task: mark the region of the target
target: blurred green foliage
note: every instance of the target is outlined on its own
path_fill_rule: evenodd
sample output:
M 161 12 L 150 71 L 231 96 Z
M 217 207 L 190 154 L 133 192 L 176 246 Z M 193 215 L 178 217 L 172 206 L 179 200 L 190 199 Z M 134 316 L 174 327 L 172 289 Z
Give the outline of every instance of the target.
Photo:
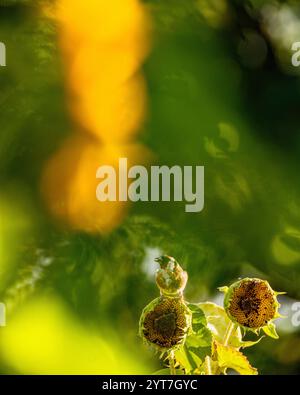
M 299 157 L 300 147 L 298 113 L 300 94 L 299 75 L 283 67 L 275 42 L 263 27 L 262 8 L 273 1 L 246 1 L 149 0 L 145 2 L 153 14 L 155 36 L 153 50 L 145 65 L 149 96 L 150 113 L 142 139 L 156 154 L 159 163 L 169 165 L 205 165 L 205 210 L 198 214 L 187 214 L 182 203 L 138 203 L 133 206 L 124 224 L 109 236 L 103 237 L 62 231 L 53 224 L 43 207 L 39 191 L 40 174 L 45 161 L 71 129 L 64 96 L 62 67 L 56 39 L 56 25 L 39 14 L 32 1 L 0 1 L 0 40 L 6 44 L 8 67 L 0 69 L 0 136 L 1 224 L 0 300 L 6 303 L 8 311 L 7 325 L 3 339 L 12 344 L 9 321 L 32 299 L 38 302 L 41 294 L 49 300 L 57 298 L 81 325 L 99 332 L 103 338 L 116 339 L 115 345 L 106 346 L 121 359 L 118 370 L 113 364 L 113 371 L 125 372 L 126 357 L 132 355 L 132 373 L 136 368 L 136 360 L 149 372 L 154 371 L 152 357 L 137 336 L 138 319 L 143 306 L 156 295 L 151 263 L 152 256 L 156 251 L 174 256 L 189 273 L 188 299 L 197 303 L 215 294 L 217 287 L 228 283 L 240 276 L 258 274 L 269 281 L 274 289 L 287 291 L 291 298 L 300 298 L 300 214 Z M 264 340 L 246 354 L 261 373 L 300 373 L 300 353 L 292 350 L 299 349 L 299 331 L 287 335 L 283 333 L 277 344 Z M 29 366 L 32 372 L 39 372 L 39 358 L 47 358 L 47 350 L 33 358 L 34 351 L 20 350 L 20 359 L 3 344 L 0 350 L 1 373 L 29 372 L 21 365 L 32 355 Z M 265 49 L 260 64 L 248 62 L 251 56 L 257 56 L 257 46 L 247 39 L 250 31 L 259 37 Z M 282 2 L 298 15 L 297 2 Z M 119 343 L 123 345 L 124 362 L 118 352 Z M 79 364 L 70 368 L 78 373 L 83 365 Z M 53 372 L 54 366 L 45 364 L 43 368 Z M 57 364 L 57 370 L 67 371 L 66 366 Z M 72 347 L 69 343 L 65 351 L 72 355 Z M 80 359 L 80 352 L 76 349 L 73 354 Z M 59 355 L 51 354 L 54 362 Z

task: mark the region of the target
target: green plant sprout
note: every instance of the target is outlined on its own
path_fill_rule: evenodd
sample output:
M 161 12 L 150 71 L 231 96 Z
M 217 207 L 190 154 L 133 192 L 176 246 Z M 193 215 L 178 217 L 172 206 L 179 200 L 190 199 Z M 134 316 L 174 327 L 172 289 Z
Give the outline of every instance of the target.
M 142 312 L 139 325 L 139 333 L 145 342 L 157 351 L 168 367 L 155 373 L 158 374 L 194 374 L 213 375 L 226 374 L 231 369 L 242 375 L 258 375 L 257 369 L 252 366 L 241 350 L 244 348 L 256 345 L 263 336 L 254 341 L 244 340 L 243 338 L 249 331 L 259 335 L 262 330 L 267 335 L 278 340 L 274 320 L 281 317 L 278 311 L 280 306 L 277 300 L 278 292 L 273 291 L 268 282 L 257 278 L 244 278 L 234 283 L 229 287 L 222 287 L 218 289 L 225 293 L 224 302 L 224 307 L 219 306 L 212 302 L 190 303 L 185 300 L 183 294 L 188 279 L 188 275 L 174 258 L 169 256 L 163 256 L 156 259 L 160 266 L 156 273 L 156 283 L 160 291 L 160 296 L 149 303 Z

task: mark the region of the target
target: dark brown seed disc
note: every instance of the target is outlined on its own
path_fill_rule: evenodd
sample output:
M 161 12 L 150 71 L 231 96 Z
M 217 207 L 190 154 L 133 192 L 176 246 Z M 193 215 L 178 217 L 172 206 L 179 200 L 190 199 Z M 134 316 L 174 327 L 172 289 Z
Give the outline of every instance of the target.
M 241 282 L 233 291 L 230 301 L 229 308 L 229 313 L 240 325 L 251 328 L 259 328 L 267 324 L 272 319 L 273 319 L 276 312 L 276 299 L 273 293 L 267 284 L 267 283 L 261 280 L 254 279 Z
M 185 335 L 187 325 L 186 308 L 182 301 L 178 299 L 165 298 L 154 307 L 153 310 L 147 313 L 144 319 L 143 326 L 143 335 L 148 341 L 162 348 L 170 348 L 180 343 Z

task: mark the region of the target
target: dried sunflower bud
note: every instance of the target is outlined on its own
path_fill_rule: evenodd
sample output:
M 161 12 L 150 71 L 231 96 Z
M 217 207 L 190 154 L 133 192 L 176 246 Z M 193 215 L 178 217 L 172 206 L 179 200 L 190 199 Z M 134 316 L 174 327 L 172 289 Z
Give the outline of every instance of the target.
M 280 305 L 277 300 L 277 295 L 279 294 L 272 289 L 267 281 L 255 278 L 246 278 L 236 282 L 229 287 L 220 288 L 221 291 L 225 292 L 224 307 L 230 319 L 235 323 L 245 328 L 257 332 L 260 328 L 264 329 L 269 327 L 269 329 L 273 322 L 271 321 L 281 316 L 278 312 Z
M 177 298 L 161 296 L 161 297 L 155 299 L 145 307 L 141 315 L 139 328 L 140 336 L 144 339 L 146 343 L 151 345 L 161 351 L 165 351 L 178 348 L 182 344 L 183 344 L 191 326 L 191 321 L 192 317 L 191 312 L 183 301 L 183 298 Z
M 172 257 L 166 255 L 155 259 L 160 264 L 161 268 L 157 270 L 156 277 L 156 282 L 162 294 L 171 296 L 172 295 L 181 295 L 187 283 L 188 276 L 187 272 L 183 270 L 176 260 Z

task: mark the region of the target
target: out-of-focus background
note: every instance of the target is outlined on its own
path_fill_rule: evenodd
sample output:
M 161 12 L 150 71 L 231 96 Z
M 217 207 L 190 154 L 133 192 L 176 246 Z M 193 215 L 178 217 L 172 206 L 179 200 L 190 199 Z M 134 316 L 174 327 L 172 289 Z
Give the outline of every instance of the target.
M 6 67 L 0 67 L 0 300 L 6 306 L 6 326 L 0 327 L 0 373 L 150 373 L 159 369 L 160 362 L 138 337 L 138 321 L 142 308 L 158 294 L 154 281 L 156 266 L 154 258 L 164 253 L 174 256 L 190 274 L 185 298 L 193 302 L 211 300 L 222 303 L 216 287 L 226 285 L 242 276 L 257 276 L 268 280 L 274 289 L 288 292 L 282 299 L 282 313 L 288 317 L 278 322 L 279 340 L 265 339 L 246 353 L 251 363 L 265 374 L 300 374 L 300 329 L 295 318 L 295 302 L 300 299 L 300 187 L 299 183 L 300 155 L 300 68 L 291 66 L 292 43 L 300 41 L 300 9 L 298 1 L 248 0 L 166 0 L 90 2 L 91 9 L 82 14 L 80 0 L 37 1 L 3 0 L 0 4 L 0 41 L 6 44 Z M 184 213 L 184 203 L 101 203 L 96 200 L 95 169 L 102 164 L 116 164 L 117 158 L 125 155 L 134 163 L 141 163 L 141 159 L 167 165 L 205 165 L 205 210 L 200 213 Z

